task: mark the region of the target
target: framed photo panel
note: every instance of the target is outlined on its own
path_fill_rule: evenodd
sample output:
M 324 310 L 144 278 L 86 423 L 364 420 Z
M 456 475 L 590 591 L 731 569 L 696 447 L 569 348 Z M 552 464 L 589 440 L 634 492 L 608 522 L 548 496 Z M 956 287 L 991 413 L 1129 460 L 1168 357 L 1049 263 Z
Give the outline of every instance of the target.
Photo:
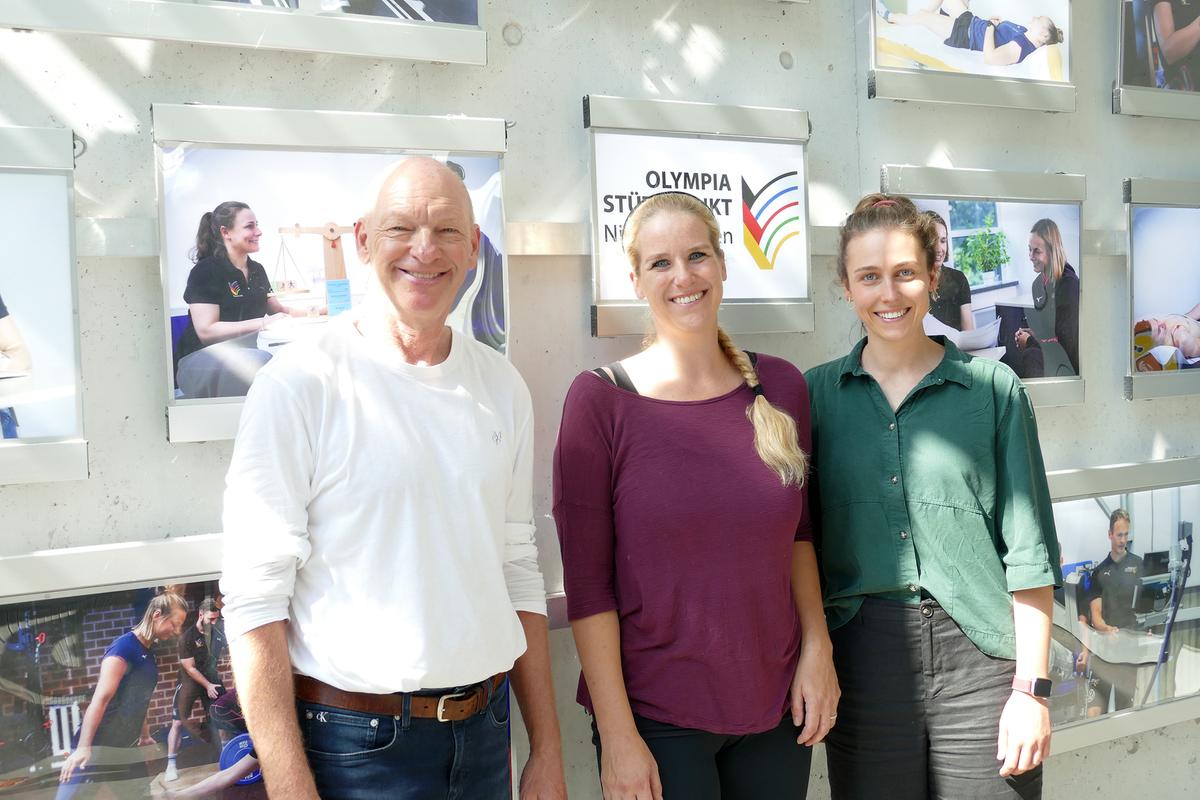
M 74 0 L 64 3 L 35 0 L 8 0 L 0 6 L 0 25 L 27 29 L 258 48 L 480 65 L 486 64 L 486 35 L 480 26 L 480 0 L 117 0 Z
M 86 479 L 87 475 L 87 446 L 83 437 L 73 211 L 73 143 L 71 130 L 0 127 L 0 211 L 15 231 L 37 231 L 37 236 L 13 236 L 9 254 L 0 265 L 0 484 Z
M 1083 402 L 1082 366 L 1079 355 L 1081 298 L 1084 281 L 1080 255 L 1080 208 L 1085 189 L 1082 176 L 1020 174 L 932 168 L 886 166 L 883 171 L 883 190 L 908 196 L 937 222 L 940 231 L 941 277 L 924 324 L 927 334 L 947 336 L 966 352 L 1004 362 L 1025 382 L 1031 397 L 1037 405 L 1063 405 Z
M 1194 233 L 1200 224 L 1200 184 L 1129 178 L 1124 186 L 1128 217 L 1128 269 L 1130 289 L 1130 376 L 1126 385 L 1129 399 L 1200 393 L 1200 260 L 1193 243 Z
M 380 175 L 405 157 L 432 154 L 463 176 L 482 235 L 479 261 L 459 294 L 447 324 L 503 352 L 507 352 L 507 301 L 501 156 L 505 146 L 503 120 L 155 105 L 153 109 L 160 198 L 161 258 L 168 358 L 169 438 L 174 441 L 233 438 L 243 398 L 258 370 L 287 343 L 319 333 L 331 317 L 349 311 L 361 301 L 374 277 L 369 266 L 359 261 L 352 226 L 367 210 L 369 188 Z
M 1057 751 L 1063 743 L 1070 749 L 1200 715 L 1200 588 L 1195 583 L 1193 566 L 1194 526 L 1200 513 L 1200 458 L 1074 471 L 1069 482 L 1090 484 L 1094 494 L 1056 498 L 1054 512 L 1063 558 L 1064 588 L 1056 590 L 1051 650 L 1051 674 L 1056 686 L 1050 704 Z M 1116 489 L 1123 480 L 1137 489 Z M 1055 493 L 1055 473 L 1051 473 L 1051 489 Z
M 705 201 L 718 221 L 728 274 L 720 313 L 723 327 L 732 333 L 812 330 L 813 314 L 809 288 L 809 257 L 805 146 L 809 135 L 808 116 L 802 111 L 590 96 L 584 99 L 584 124 L 591 131 L 592 159 L 593 286 L 592 335 L 644 334 L 647 316 L 644 304 L 636 299 L 630 278 L 631 269 L 621 240 L 628 215 L 646 197 L 661 192 L 682 191 Z
M 955 103 L 1052 111 L 1075 111 L 1076 96 L 1071 69 L 1071 53 L 1074 46 L 1071 0 L 868 0 L 871 66 L 868 75 L 868 97 L 943 103 Z
M 1200 120 L 1200 9 L 1193 0 L 1119 0 L 1120 57 L 1113 95 L 1113 112 L 1119 114 Z
M 221 548 L 218 536 L 197 536 L 163 541 L 48 551 L 0 560 L 0 756 L 0 797 L 53 798 L 60 792 L 60 774 L 69 754 L 79 746 L 83 722 L 95 716 L 90 763 L 65 786 L 102 787 L 114 798 L 164 797 L 164 789 L 185 790 L 222 773 L 229 797 L 266 798 L 246 731 L 229 663 L 216 576 Z M 114 697 L 97 706 L 94 695 L 113 664 L 122 667 Z M 187 660 L 218 688 L 213 700 L 180 664 Z M 166 784 L 164 774 L 168 752 L 176 756 L 178 777 Z M 173 727 L 173 709 L 177 707 L 182 721 Z

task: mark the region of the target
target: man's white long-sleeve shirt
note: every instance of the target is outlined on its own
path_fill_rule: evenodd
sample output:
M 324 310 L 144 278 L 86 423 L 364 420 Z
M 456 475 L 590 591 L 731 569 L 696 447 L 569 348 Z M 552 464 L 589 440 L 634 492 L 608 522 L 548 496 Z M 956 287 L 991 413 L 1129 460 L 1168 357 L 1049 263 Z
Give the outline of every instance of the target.
M 465 685 L 510 668 L 526 647 L 518 610 L 545 614 L 544 584 L 537 564 L 532 517 L 532 410 L 528 389 L 514 367 L 496 352 L 455 332 L 448 358 L 436 366 L 407 365 L 395 349 L 362 337 L 346 317 L 312 340 L 290 345 L 258 374 L 246 399 L 225 492 L 223 578 L 227 635 L 232 639 L 264 624 L 287 619 L 289 648 L 294 670 L 348 691 L 380 693 Z

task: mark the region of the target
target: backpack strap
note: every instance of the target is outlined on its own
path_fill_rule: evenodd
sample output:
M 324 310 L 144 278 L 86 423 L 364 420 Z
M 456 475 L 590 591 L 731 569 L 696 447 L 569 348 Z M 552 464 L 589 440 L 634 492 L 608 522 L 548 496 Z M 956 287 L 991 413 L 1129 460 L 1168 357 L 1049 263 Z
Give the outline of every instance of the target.
M 604 366 L 593 369 L 592 372 L 611 384 L 625 390 L 635 394 L 639 394 L 623 366 L 617 361 Z

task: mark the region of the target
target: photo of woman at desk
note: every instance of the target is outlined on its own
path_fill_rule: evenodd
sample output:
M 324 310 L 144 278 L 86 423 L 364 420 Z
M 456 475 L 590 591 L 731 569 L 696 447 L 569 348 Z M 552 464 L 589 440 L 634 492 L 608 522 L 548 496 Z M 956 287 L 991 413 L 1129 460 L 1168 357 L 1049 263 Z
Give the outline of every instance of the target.
M 201 218 L 192 255 L 195 265 L 189 274 L 183 300 L 188 304 L 189 321 L 175 347 L 176 382 L 181 398 L 244 397 L 258 370 L 271 358 L 270 353 L 257 349 L 257 334 L 273 323 L 289 316 L 306 316 L 306 311 L 286 308 L 272 295 L 270 281 L 263 266 L 249 256 L 258 251 L 261 233 L 256 216 L 246 203 L 226 200 Z
M 1080 274 L 1072 264 L 1079 254 L 1079 208 L 1075 205 L 994 200 L 925 198 L 914 201 L 938 231 L 936 262 L 941 276 L 923 324 L 927 335 L 944 335 L 970 355 L 1002 361 L 1023 379 L 1079 376 L 1079 328 Z

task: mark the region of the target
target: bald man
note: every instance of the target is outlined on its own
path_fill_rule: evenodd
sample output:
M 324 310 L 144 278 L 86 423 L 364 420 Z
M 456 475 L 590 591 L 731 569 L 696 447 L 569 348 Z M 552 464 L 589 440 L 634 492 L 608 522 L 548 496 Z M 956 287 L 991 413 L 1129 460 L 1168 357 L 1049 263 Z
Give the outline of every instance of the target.
M 510 798 L 511 792 L 508 739 L 508 692 L 510 681 L 530 735 L 531 754 L 521 776 L 521 798 L 565 798 L 560 739 L 550 683 L 544 587 L 536 558 L 532 512 L 532 413 L 529 392 L 515 369 L 495 351 L 446 327 L 446 318 L 479 253 L 480 235 L 463 180 L 439 161 L 412 157 L 385 172 L 369 194 L 370 207 L 354 226 L 357 252 L 374 276 L 363 306 L 330 322 L 324 335 L 288 347 L 259 373 L 246 399 L 225 493 L 224 610 L 237 685 L 271 798 Z

